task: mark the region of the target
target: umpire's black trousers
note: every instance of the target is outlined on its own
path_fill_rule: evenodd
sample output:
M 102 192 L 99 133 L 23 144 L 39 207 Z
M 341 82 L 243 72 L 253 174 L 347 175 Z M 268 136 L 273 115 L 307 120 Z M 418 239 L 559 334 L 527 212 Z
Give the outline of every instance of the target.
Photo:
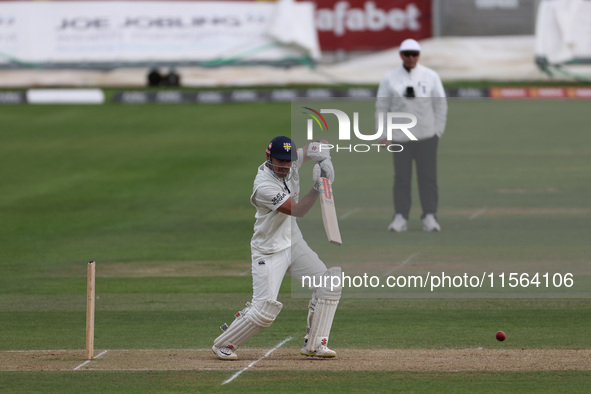
M 437 151 L 439 138 L 436 136 L 423 140 L 398 143 L 403 146 L 403 151 L 394 153 L 394 187 L 393 189 L 395 214 L 402 214 L 408 221 L 411 204 L 412 164 L 414 160 L 416 164 L 419 194 L 422 208 L 422 219 L 428 214 L 436 214 L 438 205 L 437 164 Z

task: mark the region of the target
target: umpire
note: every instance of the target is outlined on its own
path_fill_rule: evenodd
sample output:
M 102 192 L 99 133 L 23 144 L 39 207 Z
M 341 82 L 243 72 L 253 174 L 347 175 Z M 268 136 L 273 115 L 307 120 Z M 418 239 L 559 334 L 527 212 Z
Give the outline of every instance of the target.
M 394 217 L 392 222 L 387 230 L 399 232 L 406 231 L 411 205 L 411 186 L 413 160 L 416 164 L 419 194 L 422 210 L 423 231 L 440 231 L 441 228 L 436 218 L 438 204 L 437 155 L 438 142 L 445 129 L 447 114 L 447 104 L 442 83 L 436 72 L 418 63 L 421 50 L 419 43 L 412 39 L 405 39 L 398 49 L 403 64 L 387 74 L 380 83 L 377 95 L 376 108 L 376 116 L 382 116 L 388 112 L 404 112 L 414 114 L 417 118 L 417 125 L 410 130 L 418 141 L 412 141 L 400 131 L 393 133 L 391 141 L 382 140 L 382 142 L 402 145 L 402 151 L 394 153 Z

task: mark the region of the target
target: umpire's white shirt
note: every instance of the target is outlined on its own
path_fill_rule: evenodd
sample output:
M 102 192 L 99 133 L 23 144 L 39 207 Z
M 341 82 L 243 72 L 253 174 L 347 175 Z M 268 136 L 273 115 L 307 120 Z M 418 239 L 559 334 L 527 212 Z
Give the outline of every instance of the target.
M 276 211 L 290 196 L 294 202 L 298 202 L 300 191 L 298 170 L 303 162 L 303 150 L 298 148 L 296 161 L 292 163 L 292 170 L 296 173 L 290 180 L 285 182 L 277 177 L 272 170 L 263 163 L 259 168 L 254 181 L 253 190 L 250 200 L 256 209 L 254 229 L 254 234 L 251 240 L 251 248 L 258 253 L 265 255 L 273 254 L 288 248 L 303 237 L 297 225 L 295 217 Z
M 440 137 L 444 133 L 447 115 L 447 105 L 444 88 L 438 74 L 430 68 L 418 64 L 410 72 L 401 66 L 388 73 L 382 80 L 378 89 L 376 104 L 376 118 L 381 113 L 383 117 L 387 112 L 404 112 L 414 114 L 417 118 L 417 125 L 408 130 L 420 140 L 430 138 L 436 135 Z M 392 141 L 397 142 L 408 142 L 409 138 L 400 130 L 394 130 Z M 405 97 L 408 87 L 412 87 L 416 98 L 410 99 Z M 397 119 L 402 125 L 411 122 L 406 118 Z M 386 125 L 384 121 L 384 137 L 386 132 Z

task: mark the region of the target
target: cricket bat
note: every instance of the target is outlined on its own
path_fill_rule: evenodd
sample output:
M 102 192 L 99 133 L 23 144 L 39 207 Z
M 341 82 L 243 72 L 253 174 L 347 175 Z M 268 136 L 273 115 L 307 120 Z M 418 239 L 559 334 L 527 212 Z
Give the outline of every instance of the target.
M 329 242 L 341 246 L 342 242 L 338 222 L 332 190 L 332 187 L 328 179 L 324 177 L 320 177 L 319 179 L 322 183 L 322 188 L 320 196 L 320 203 L 323 223 Z

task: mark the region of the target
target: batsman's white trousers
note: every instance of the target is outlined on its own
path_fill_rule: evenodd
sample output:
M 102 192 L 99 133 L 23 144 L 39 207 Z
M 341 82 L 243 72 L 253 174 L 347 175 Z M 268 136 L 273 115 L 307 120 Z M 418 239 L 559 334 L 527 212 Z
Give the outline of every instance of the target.
M 320 276 L 328 270 L 325 265 L 316 254 L 308 245 L 303 238 L 288 248 L 277 253 L 269 255 L 259 254 L 252 250 L 253 304 L 270 299 L 276 301 L 280 287 L 286 273 L 289 271 L 292 277 L 300 281 L 303 276 Z

